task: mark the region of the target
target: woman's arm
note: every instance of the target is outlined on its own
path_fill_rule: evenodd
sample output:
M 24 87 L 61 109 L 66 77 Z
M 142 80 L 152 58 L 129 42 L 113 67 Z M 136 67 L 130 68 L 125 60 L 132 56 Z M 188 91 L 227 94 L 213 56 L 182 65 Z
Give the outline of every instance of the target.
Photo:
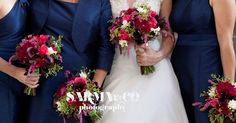
M 236 15 L 236 5 L 235 0 L 213 0 L 209 2 L 212 6 L 214 12 L 215 18 L 216 27 L 218 40 L 219 41 L 221 57 L 222 64 L 223 66 L 224 76 L 230 78 L 233 82 L 235 78 L 235 54 L 233 46 L 233 33 Z
M 102 10 L 100 20 L 100 39 L 99 46 L 97 50 L 97 59 L 96 72 L 94 77 L 94 81 L 98 82 L 99 86 L 101 86 L 108 72 L 110 71 L 113 60 L 114 52 L 114 46 L 110 43 L 109 38 L 109 33 L 108 29 L 109 25 L 108 23 L 112 18 L 111 8 L 109 0 L 102 0 Z
M 34 73 L 29 75 L 25 75 L 26 71 L 24 68 L 20 68 L 10 64 L 6 61 L 0 57 L 0 72 L 2 72 L 16 79 L 20 82 L 32 88 L 34 88 L 38 87 L 39 75 L 35 74 Z
M 150 48 L 143 45 L 141 46 L 137 46 L 137 51 L 136 49 L 137 57 L 137 61 L 140 66 L 148 66 L 157 64 L 160 61 L 164 58 L 168 56 L 172 51 L 174 46 L 174 38 L 171 36 L 163 36 L 163 41 L 161 47 L 159 51 L 156 51 Z M 160 15 L 166 19 L 168 22 L 172 7 L 172 0 L 163 0 L 161 7 Z M 171 34 L 171 28 L 169 31 L 169 34 Z
M 163 57 L 167 57 L 172 51 L 174 46 L 175 41 L 174 43 L 174 35 L 173 37 L 169 36 L 163 36 L 163 41 L 160 51 L 161 53 L 162 51 Z M 164 16 L 169 23 L 169 18 L 171 13 L 172 7 L 172 0 L 163 0 L 162 6 L 161 7 L 160 14 L 163 18 Z M 172 34 L 172 30 L 170 26 L 169 34 Z

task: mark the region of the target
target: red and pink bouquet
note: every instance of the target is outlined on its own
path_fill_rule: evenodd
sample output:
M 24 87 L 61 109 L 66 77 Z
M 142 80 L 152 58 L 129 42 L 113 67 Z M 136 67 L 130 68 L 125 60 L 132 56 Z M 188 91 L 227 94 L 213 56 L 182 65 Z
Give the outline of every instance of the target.
M 121 11 L 120 16 L 116 17 L 115 19 L 111 21 L 111 25 L 109 29 L 110 33 L 110 39 L 113 43 L 118 45 L 120 49 L 121 55 L 124 50 L 125 50 L 129 52 L 130 47 L 129 43 L 134 43 L 138 45 L 144 44 L 148 44 L 148 41 L 150 41 L 155 38 L 162 35 L 164 33 L 166 34 L 169 29 L 168 23 L 167 22 L 164 18 L 159 16 L 157 12 L 153 11 L 150 6 L 144 3 L 140 3 L 136 5 L 136 7 Z M 147 75 L 154 72 L 156 67 L 152 66 L 141 66 L 141 74 L 143 75 Z
M 84 114 L 84 116 L 88 116 L 92 119 L 91 120 L 95 122 L 101 118 L 101 114 L 96 107 L 100 99 L 100 96 L 101 92 L 96 82 L 94 82 L 89 79 L 91 74 L 91 73 L 95 72 L 85 69 L 84 69 L 79 73 L 72 74 L 70 71 L 66 71 L 66 76 L 68 79 L 68 81 L 64 83 L 59 87 L 54 96 L 54 106 L 56 109 L 64 119 L 64 123 L 66 122 L 66 118 L 76 120 L 80 120 L 80 123 L 82 123 L 82 118 Z
M 9 59 L 10 63 L 13 61 L 18 61 L 22 64 L 26 66 L 26 70 L 27 70 L 26 74 L 31 74 L 29 73 L 35 72 L 42 75 L 46 77 L 46 78 L 52 75 L 56 75 L 59 71 L 63 69 L 62 64 L 61 66 L 62 60 L 62 56 L 60 55 L 62 47 L 62 45 L 61 41 L 62 37 L 60 35 L 57 40 L 52 36 L 46 35 L 30 35 L 23 39 L 22 41 L 16 48 L 16 53 Z M 31 87 L 26 87 L 24 91 L 27 95 L 31 95 L 33 96 L 36 94 L 35 89 L 29 88 Z
M 208 115 L 211 123 L 224 123 L 225 119 L 230 120 L 234 122 L 236 121 L 236 97 L 236 86 L 234 83 L 230 83 L 228 79 L 220 77 L 221 76 L 212 75 L 212 80 L 208 80 L 211 85 L 208 90 L 203 92 L 200 96 L 205 97 L 205 101 L 203 102 L 199 102 L 193 103 L 193 106 L 197 106 L 199 107 L 201 111 L 208 111 Z

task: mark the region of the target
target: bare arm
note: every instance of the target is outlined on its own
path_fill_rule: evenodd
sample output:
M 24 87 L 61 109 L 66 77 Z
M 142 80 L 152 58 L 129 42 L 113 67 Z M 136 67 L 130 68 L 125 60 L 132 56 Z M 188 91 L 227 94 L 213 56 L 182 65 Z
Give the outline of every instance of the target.
M 96 75 L 95 73 L 93 80 L 97 82 L 98 82 L 99 87 L 101 87 L 104 80 L 107 74 L 107 71 L 100 69 L 96 69 Z
M 174 46 L 174 42 L 172 38 L 172 37 L 169 36 L 165 37 L 163 35 L 163 41 L 160 51 L 161 53 L 162 51 L 163 57 L 167 57 L 172 51 Z M 167 22 L 169 20 L 170 12 L 171 14 L 172 4 L 172 0 L 163 0 L 163 2 L 161 8 L 160 14 L 161 16 L 166 18 Z M 171 27 L 169 31 L 171 34 L 172 32 Z
M 6 61 L 0 57 L 0 72 L 2 72 L 16 79 L 20 82 L 32 88 L 34 88 L 38 87 L 39 75 L 32 73 L 34 74 L 29 75 L 25 75 L 26 71 L 24 68 L 20 68 L 10 64 Z
M 220 47 L 221 59 L 223 67 L 224 75 L 226 77 L 230 78 L 233 82 L 235 78 L 235 54 L 233 46 L 233 31 L 235 22 L 236 14 L 236 5 L 235 0 L 213 0 L 209 2 L 212 6 L 214 11 L 216 25 L 217 35 Z
M 0 72 L 2 72 L 16 79 L 20 82 L 32 88 L 34 88 L 38 86 L 39 75 L 32 74 L 30 75 L 24 75 L 26 71 L 24 68 L 20 68 L 10 64 L 0 56 Z M 3 18 L 10 12 L 16 1 L 17 0 L 1 0 L 0 3 L 0 19 Z

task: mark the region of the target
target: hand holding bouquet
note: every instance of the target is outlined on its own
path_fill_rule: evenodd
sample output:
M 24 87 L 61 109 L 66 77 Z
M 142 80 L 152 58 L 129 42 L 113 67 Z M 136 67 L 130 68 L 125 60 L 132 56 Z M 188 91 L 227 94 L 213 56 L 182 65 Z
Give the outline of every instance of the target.
M 212 80 L 208 80 L 211 85 L 208 90 L 203 92 L 200 96 L 205 97 L 205 101 L 203 102 L 197 102 L 193 104 L 193 106 L 197 106 L 199 107 L 201 111 L 208 111 L 208 115 L 211 123 L 224 123 L 225 119 L 228 119 L 234 122 L 236 121 L 236 87 L 235 83 L 230 83 L 228 79 L 224 78 L 220 78 L 219 76 L 213 75 L 212 76 Z
M 160 36 L 164 33 L 166 33 L 169 29 L 167 21 L 163 18 L 159 16 L 156 12 L 151 10 L 151 7 L 144 3 L 140 3 L 136 5 L 136 7 L 121 11 L 120 16 L 117 17 L 111 22 L 112 24 L 109 29 L 110 33 L 111 41 L 119 46 L 121 54 L 127 49 L 129 53 L 129 45 L 130 43 L 134 43 L 138 45 L 146 44 L 147 47 L 148 41 L 149 41 Z M 154 72 L 156 67 L 152 66 L 142 66 L 141 69 L 141 74 L 143 75 L 147 75 Z
M 84 69 L 80 71 L 82 72 L 80 73 L 72 74 L 70 71 L 66 71 L 66 76 L 68 79 L 68 81 L 60 86 L 54 96 L 54 106 L 61 116 L 63 116 L 65 123 L 65 118 L 75 119 L 76 120 L 80 120 L 80 123 L 82 123 L 82 119 L 83 115 L 88 116 L 92 119 L 90 120 L 96 121 L 100 119 L 101 118 L 101 114 L 100 113 L 95 107 L 96 106 L 98 101 L 99 101 L 100 94 L 101 92 L 96 82 L 91 81 L 89 78 L 92 71 L 86 70 L 88 69 Z
M 30 35 L 23 39 L 22 41 L 16 48 L 16 53 L 9 59 L 10 63 L 13 61 L 18 61 L 22 64 L 26 66 L 26 68 L 27 72 L 25 74 L 29 75 L 27 74 L 35 73 L 40 74 L 46 77 L 46 78 L 52 75 L 56 75 L 63 67 L 61 66 L 62 60 L 62 58 L 60 54 L 61 52 L 62 45 L 61 41 L 62 37 L 61 36 L 56 40 L 53 36 L 45 35 Z M 28 87 L 26 87 L 24 91 L 25 94 L 34 96 L 36 94 L 35 89 Z

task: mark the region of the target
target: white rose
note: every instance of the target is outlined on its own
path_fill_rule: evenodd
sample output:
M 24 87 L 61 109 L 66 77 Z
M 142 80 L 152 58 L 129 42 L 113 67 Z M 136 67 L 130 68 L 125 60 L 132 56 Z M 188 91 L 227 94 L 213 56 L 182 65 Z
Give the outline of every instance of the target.
M 160 31 L 160 27 L 156 28 L 151 28 L 151 32 L 152 31 L 157 35 Z
M 80 74 L 80 78 L 81 77 L 86 79 L 87 78 L 87 74 L 85 72 L 81 72 Z
M 139 7 L 137 8 L 138 12 L 143 13 L 147 13 L 147 10 L 141 7 Z
M 71 99 L 73 101 L 75 99 L 73 94 L 72 94 L 69 92 L 66 94 L 67 96 L 66 100 L 69 101 Z
M 216 95 L 216 87 L 214 87 L 210 89 L 209 92 L 209 96 L 211 97 L 215 97 Z
M 128 42 L 125 40 L 119 40 L 119 43 L 122 48 L 127 47 L 128 46 Z
M 236 100 L 232 100 L 228 103 L 228 107 L 233 110 L 236 110 Z
M 59 111 L 63 110 L 61 108 L 61 103 L 59 101 L 57 102 L 56 103 L 58 111 Z
M 56 54 L 57 52 L 52 49 L 54 48 L 50 47 L 48 49 L 48 55 Z
M 129 27 L 129 25 L 128 21 L 124 20 L 122 23 L 121 29 L 122 28 L 126 28 L 128 25 Z

